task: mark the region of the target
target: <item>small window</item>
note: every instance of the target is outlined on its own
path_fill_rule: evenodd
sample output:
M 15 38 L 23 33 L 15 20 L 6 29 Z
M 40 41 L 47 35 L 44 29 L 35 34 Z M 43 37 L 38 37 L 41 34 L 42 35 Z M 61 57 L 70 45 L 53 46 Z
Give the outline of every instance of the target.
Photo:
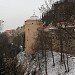
M 32 24 L 33 24 L 33 23 L 32 22 Z
M 68 37 L 68 39 L 71 39 L 71 37 Z
M 29 29 L 28 30 L 29 32 Z
M 37 27 L 37 32 L 39 30 Z

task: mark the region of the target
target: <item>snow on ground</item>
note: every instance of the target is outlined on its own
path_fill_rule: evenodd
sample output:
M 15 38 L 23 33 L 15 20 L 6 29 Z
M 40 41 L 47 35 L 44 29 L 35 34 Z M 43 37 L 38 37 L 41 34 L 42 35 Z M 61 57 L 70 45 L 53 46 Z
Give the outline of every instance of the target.
M 47 51 L 47 69 L 48 75 L 75 75 L 75 57 L 72 57 L 71 55 L 71 58 L 69 54 L 68 57 L 69 62 L 68 60 L 69 64 L 68 62 L 69 68 L 69 72 L 66 72 L 65 74 L 65 69 L 64 64 L 61 64 L 60 61 L 60 53 L 53 52 L 54 56 L 55 66 L 53 66 L 53 62 L 52 59 L 53 61 L 50 50 L 48 53 Z M 24 53 L 22 52 L 21 52 L 17 55 L 18 61 L 18 65 L 21 64 L 23 64 L 25 67 L 27 64 L 27 71 L 29 71 L 31 73 L 32 70 L 37 69 L 37 75 L 45 75 L 45 63 L 44 65 L 45 61 L 44 56 L 42 59 L 41 56 L 39 62 L 37 59 L 38 55 L 36 55 L 36 58 L 32 60 L 31 61 L 31 57 L 30 59 L 26 57 Z M 38 64 L 40 64 L 41 69 L 40 70 L 40 74 L 38 74 L 39 70 L 38 67 L 39 69 Z M 65 62 L 67 59 L 66 58 L 66 54 L 64 54 L 65 56 Z M 26 75 L 25 73 L 24 75 Z M 26 62 L 27 62 L 27 63 L 26 64 Z M 66 66 L 67 66 L 67 65 L 66 64 Z
M 25 57 L 25 53 L 21 51 L 17 56 L 18 61 L 17 68 L 19 65 L 23 65 L 24 69 L 25 68 L 27 64 L 26 65 L 27 61 L 26 63 L 27 58 Z

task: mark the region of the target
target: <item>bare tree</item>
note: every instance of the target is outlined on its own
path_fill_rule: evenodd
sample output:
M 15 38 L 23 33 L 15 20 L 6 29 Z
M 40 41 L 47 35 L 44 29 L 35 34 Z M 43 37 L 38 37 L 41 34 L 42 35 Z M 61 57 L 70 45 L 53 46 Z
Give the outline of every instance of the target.
M 36 40 L 35 38 L 35 42 L 34 45 L 33 44 L 32 49 L 35 51 L 33 52 L 37 52 L 42 53 L 42 57 L 45 57 L 45 69 L 46 75 L 47 75 L 47 56 L 46 52 L 49 51 L 51 51 L 53 60 L 53 66 L 55 66 L 54 58 L 52 46 L 52 37 L 49 32 L 45 32 L 44 30 L 39 30 L 38 33 Z
M 15 74 L 16 72 L 16 66 L 17 62 L 16 55 L 18 54 L 14 54 L 16 49 L 14 46 L 12 48 L 12 44 L 9 43 L 9 39 L 7 35 L 5 33 L 1 33 L 3 34 L 0 34 L 0 73 L 4 73 L 5 74 L 10 75 L 11 72 L 12 74 L 17 75 Z M 1 70 L 2 69 L 4 70 Z
M 1 32 L 4 21 L 2 20 L 0 20 L 0 30 Z

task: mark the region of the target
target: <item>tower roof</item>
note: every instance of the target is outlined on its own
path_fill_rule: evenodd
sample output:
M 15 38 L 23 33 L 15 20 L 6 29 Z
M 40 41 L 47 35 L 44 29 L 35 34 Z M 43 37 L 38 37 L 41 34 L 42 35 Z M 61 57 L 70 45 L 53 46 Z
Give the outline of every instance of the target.
M 30 20 L 39 20 L 39 17 L 35 15 L 35 12 L 30 18 Z

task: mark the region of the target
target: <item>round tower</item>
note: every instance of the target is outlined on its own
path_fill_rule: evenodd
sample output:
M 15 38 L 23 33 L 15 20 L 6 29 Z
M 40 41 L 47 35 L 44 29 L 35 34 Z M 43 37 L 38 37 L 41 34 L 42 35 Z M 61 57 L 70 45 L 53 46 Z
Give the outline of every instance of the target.
M 25 48 L 26 46 L 25 50 L 28 55 L 32 54 L 33 52 L 32 47 L 34 43 L 36 36 L 37 38 L 38 28 L 41 27 L 43 25 L 39 18 L 38 19 L 38 15 L 37 17 L 34 13 L 30 18 L 25 21 Z

